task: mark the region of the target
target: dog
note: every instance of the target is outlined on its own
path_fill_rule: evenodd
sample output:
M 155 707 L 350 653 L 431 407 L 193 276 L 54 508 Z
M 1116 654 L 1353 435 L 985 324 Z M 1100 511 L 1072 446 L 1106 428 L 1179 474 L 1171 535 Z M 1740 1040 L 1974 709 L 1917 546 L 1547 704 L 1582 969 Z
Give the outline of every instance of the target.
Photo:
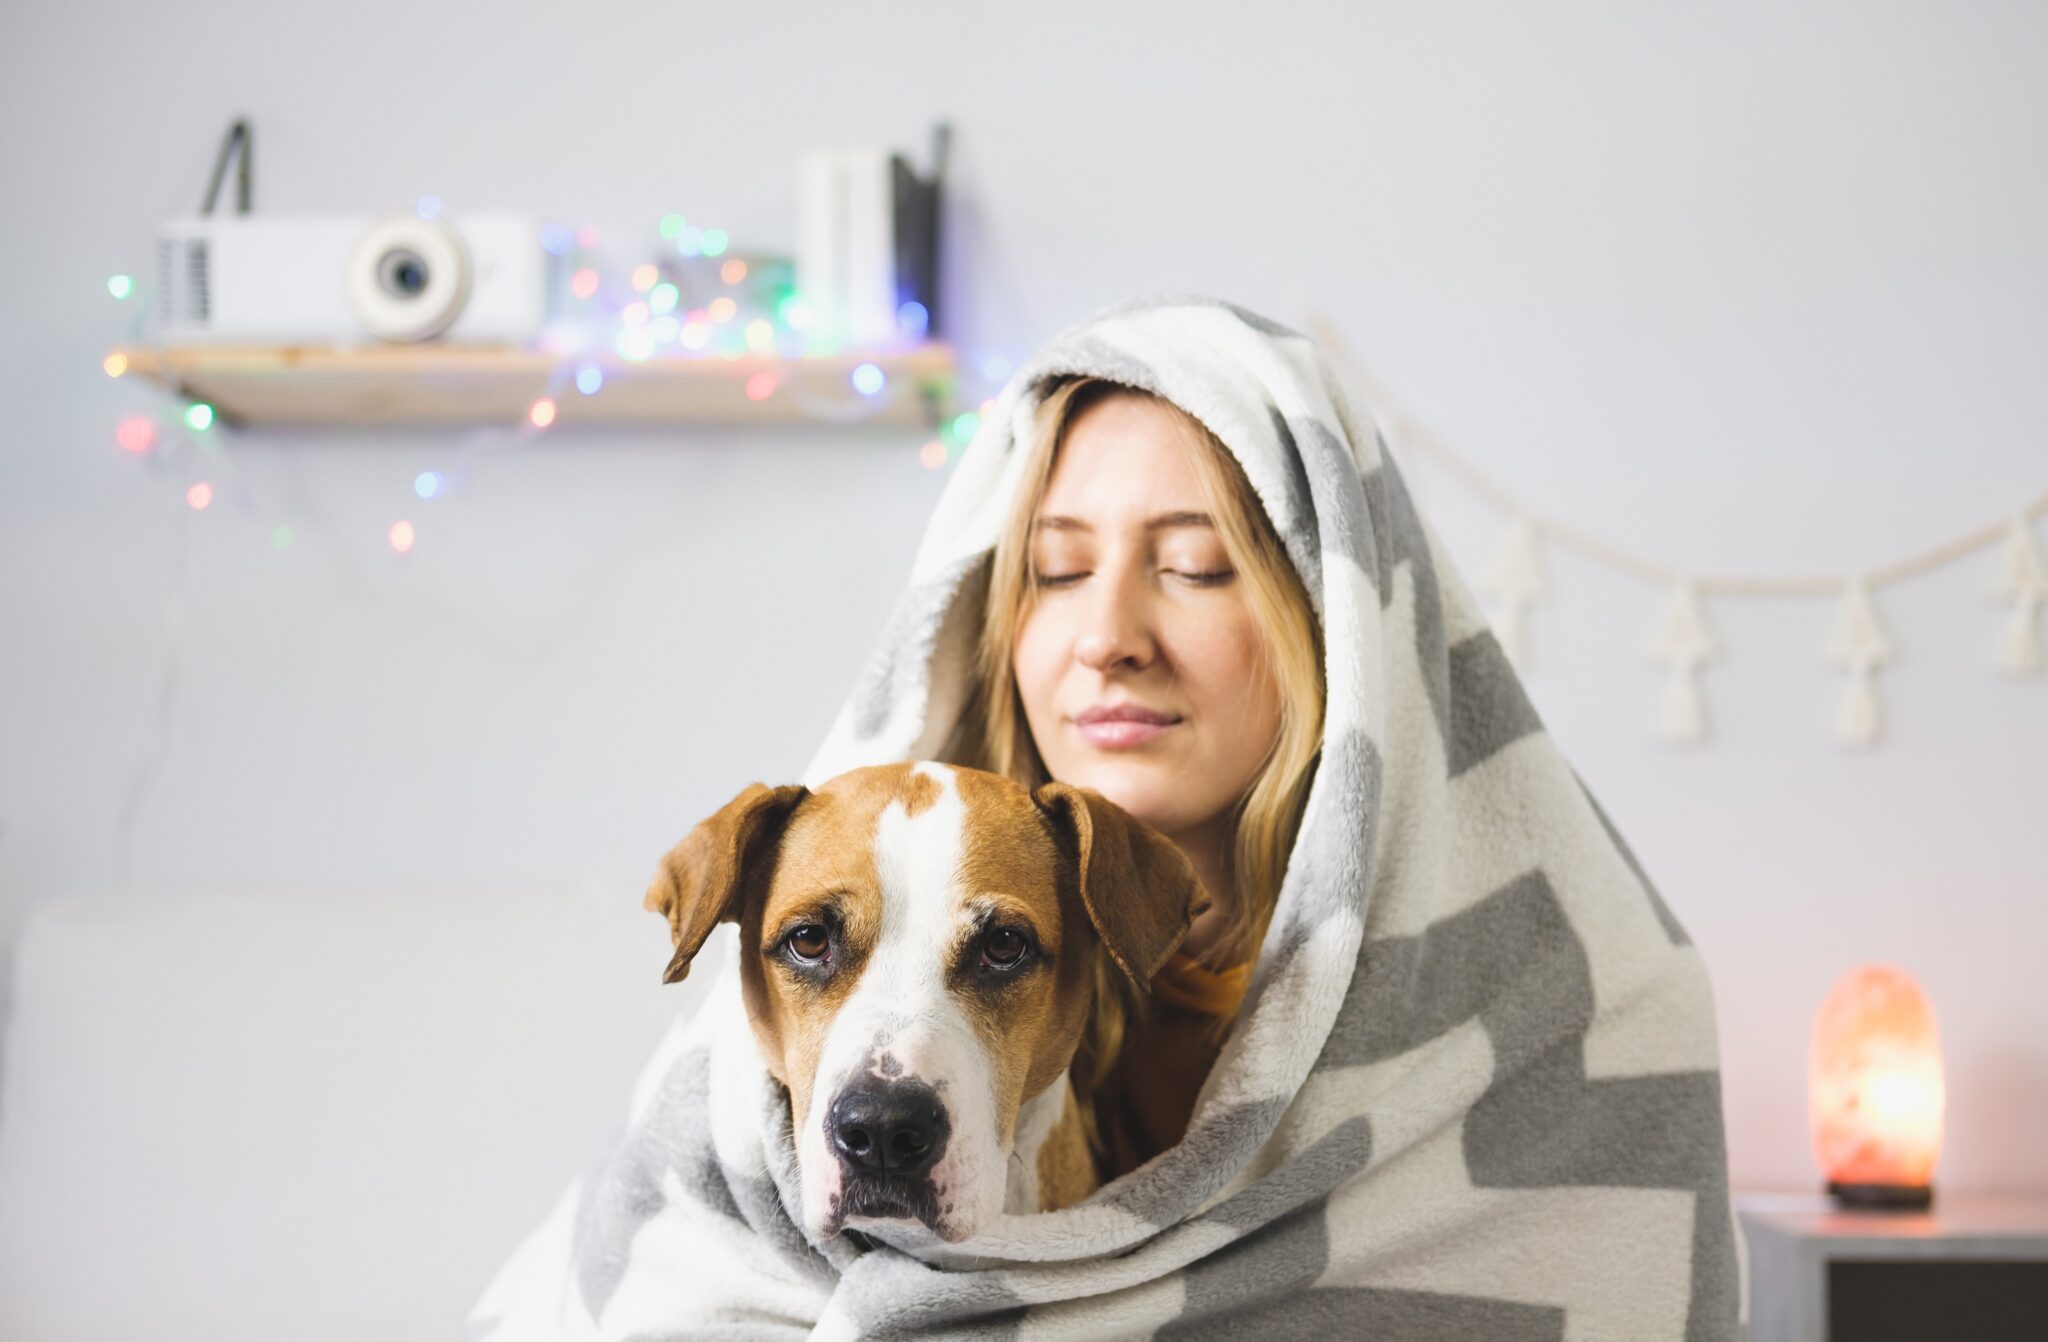
M 673 952 L 663 980 L 679 982 L 717 922 L 738 923 L 743 997 L 761 1059 L 788 1096 L 805 1231 L 817 1242 L 849 1230 L 902 1246 L 966 1241 L 1001 1215 L 1057 1210 L 1094 1192 L 1097 1176 L 1068 1072 L 1089 1014 L 1099 955 L 1106 955 L 1143 990 L 1207 902 L 1188 860 L 1174 844 L 1093 791 L 1054 782 L 1032 789 L 983 770 L 920 761 L 853 769 L 817 787 L 749 785 L 668 852 L 644 902 L 669 920 Z

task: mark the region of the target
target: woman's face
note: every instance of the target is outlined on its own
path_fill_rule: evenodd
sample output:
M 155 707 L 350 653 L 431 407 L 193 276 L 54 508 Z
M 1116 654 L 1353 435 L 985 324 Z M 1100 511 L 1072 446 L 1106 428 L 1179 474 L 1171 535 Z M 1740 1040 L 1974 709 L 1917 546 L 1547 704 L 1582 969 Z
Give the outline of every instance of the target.
M 1016 643 L 1014 668 L 1024 712 L 1041 757 L 1054 780 L 1092 788 L 1170 837 L 1186 836 L 1220 817 L 1243 796 L 1279 734 L 1279 691 L 1261 656 L 1261 636 L 1211 517 L 1212 508 L 1168 412 L 1145 395 L 1111 394 L 1089 405 L 1070 425 L 1034 522 L 1031 545 L 1036 587 Z M 1150 720 L 1116 720 L 1117 711 Z

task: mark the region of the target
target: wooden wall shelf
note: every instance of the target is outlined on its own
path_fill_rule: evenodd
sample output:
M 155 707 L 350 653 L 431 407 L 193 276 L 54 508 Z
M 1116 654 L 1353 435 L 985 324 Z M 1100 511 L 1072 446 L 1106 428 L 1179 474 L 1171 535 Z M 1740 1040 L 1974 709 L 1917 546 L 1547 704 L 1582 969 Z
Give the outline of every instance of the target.
M 122 349 L 125 373 L 148 378 L 187 398 L 207 402 L 228 423 L 252 425 L 420 425 L 525 421 L 538 398 L 553 395 L 559 425 L 688 423 L 787 424 L 838 422 L 934 427 L 953 411 L 955 361 L 950 347 L 934 343 L 885 354 L 790 359 L 752 355 L 739 358 L 657 356 L 638 362 L 612 358 L 568 359 L 542 351 L 425 345 L 340 348 L 209 346 Z M 887 377 L 886 389 L 870 399 L 852 387 L 850 374 L 862 363 L 875 363 Z M 593 396 L 579 393 L 572 375 L 586 361 L 603 370 L 603 387 Z M 762 371 L 776 378 L 776 390 L 760 401 L 747 395 L 748 380 Z

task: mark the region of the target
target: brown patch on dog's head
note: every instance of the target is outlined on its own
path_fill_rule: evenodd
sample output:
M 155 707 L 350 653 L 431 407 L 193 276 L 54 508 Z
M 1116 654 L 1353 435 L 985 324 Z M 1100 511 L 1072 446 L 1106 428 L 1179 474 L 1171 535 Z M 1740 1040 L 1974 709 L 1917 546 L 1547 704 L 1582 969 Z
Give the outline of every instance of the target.
M 906 818 L 915 818 L 935 804 L 941 795 L 941 787 L 937 780 L 927 774 L 915 771 L 908 765 L 896 766 L 901 772 L 896 784 L 898 789 L 896 797 L 904 803 Z

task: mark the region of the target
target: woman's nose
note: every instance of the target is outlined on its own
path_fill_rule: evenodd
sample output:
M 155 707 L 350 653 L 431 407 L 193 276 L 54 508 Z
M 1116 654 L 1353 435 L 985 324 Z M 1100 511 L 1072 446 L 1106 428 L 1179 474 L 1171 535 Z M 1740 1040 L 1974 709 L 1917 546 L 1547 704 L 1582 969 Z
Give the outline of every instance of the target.
M 1075 645 L 1075 657 L 1086 667 L 1104 673 L 1123 663 L 1135 669 L 1149 665 L 1156 649 L 1142 604 L 1123 582 L 1103 582 L 1094 585 Z

